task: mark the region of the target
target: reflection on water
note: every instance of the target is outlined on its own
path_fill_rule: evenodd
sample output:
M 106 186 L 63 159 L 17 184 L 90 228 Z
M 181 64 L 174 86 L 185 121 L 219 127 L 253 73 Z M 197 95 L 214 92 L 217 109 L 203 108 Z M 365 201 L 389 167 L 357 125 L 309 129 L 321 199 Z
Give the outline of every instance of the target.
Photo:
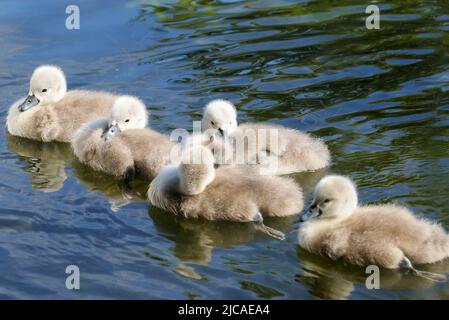
M 298 246 L 297 250 L 298 256 L 303 262 L 300 272 L 296 275 L 295 280 L 306 285 L 309 289 L 310 293 L 322 299 L 348 299 L 356 288 L 356 286 L 365 286 L 367 275 L 372 273 L 365 273 L 365 269 L 352 266 L 338 262 L 334 262 L 327 258 L 314 255 L 304 250 Z M 421 291 L 431 288 L 437 284 L 434 281 L 403 270 L 380 269 L 380 288 L 391 290 L 408 290 L 412 289 Z M 445 261 L 432 265 L 420 266 L 419 269 L 443 275 L 449 275 L 449 261 Z M 367 298 L 373 298 L 369 292 Z M 375 294 L 375 288 L 371 292 Z
M 43 192 L 52 192 L 57 191 L 62 188 L 67 177 L 66 168 L 73 161 L 74 157 L 71 152 L 70 145 L 62 143 L 43 143 L 9 135 L 7 137 L 7 145 L 9 150 L 17 154 L 23 163 L 23 170 L 27 172 L 30 176 L 30 182 L 32 187 Z
M 29 73 L 40 63 L 59 64 L 66 72 L 70 88 L 98 89 L 141 96 L 151 112 L 150 126 L 164 133 L 176 128 L 191 128 L 193 120 L 200 120 L 204 104 L 213 98 L 229 98 L 238 108 L 240 121 L 270 121 L 319 135 L 329 146 L 333 156 L 332 167 L 319 172 L 290 175 L 304 187 L 307 199 L 320 177 L 330 172 L 350 175 L 359 187 L 361 201 L 365 203 L 397 202 L 409 206 L 420 215 L 448 225 L 449 125 L 449 58 L 447 51 L 449 40 L 449 7 L 445 1 L 421 2 L 405 0 L 376 2 L 381 10 L 381 30 L 365 29 L 365 1 L 353 0 L 330 1 L 286 0 L 195 1 L 191 0 L 117 1 L 111 3 L 106 15 L 101 1 L 79 1 L 83 22 L 80 30 L 68 33 L 63 24 L 64 6 L 51 0 L 27 1 L 19 8 L 13 0 L 5 0 L 0 15 L 0 77 L 1 117 L 5 118 L 8 105 L 26 93 Z M 169 215 L 147 205 L 145 195 L 148 183 L 136 182 L 141 198 L 128 202 L 123 200 L 115 179 L 82 166 L 73 156 L 68 145 L 39 143 L 12 137 L 0 130 L 0 208 L 0 263 L 4 272 L 0 276 L 0 297 L 79 298 L 61 287 L 61 276 L 66 265 L 78 262 L 84 273 L 82 297 L 109 298 L 271 298 L 309 299 L 320 298 L 378 299 L 397 298 L 449 298 L 448 282 L 434 283 L 395 271 L 382 271 L 381 290 L 366 290 L 364 271 L 308 254 L 297 248 L 297 217 L 270 221 L 270 225 L 285 231 L 288 238 L 282 242 L 266 238 L 250 225 L 189 220 Z M 447 262 L 420 268 L 447 274 Z
M 98 172 L 94 171 L 80 163 L 72 153 L 70 145 L 66 143 L 45 143 L 8 135 L 7 139 L 9 150 L 17 154 L 23 164 L 22 169 L 30 175 L 30 183 L 33 189 L 45 192 L 56 192 L 62 188 L 68 176 L 66 172 L 66 168 L 70 167 L 74 175 L 84 183 L 91 192 L 100 191 L 106 196 L 110 203 L 113 210 L 116 211 L 121 207 L 129 203 L 129 201 L 123 197 L 119 189 L 117 181 L 114 177 Z
M 115 177 L 101 172 L 93 171 L 92 169 L 76 160 L 73 163 L 72 167 L 74 176 L 84 184 L 90 192 L 99 192 L 106 197 L 110 204 L 111 211 L 117 212 L 124 206 L 131 203 L 131 201 L 123 196 L 118 183 L 118 179 Z M 146 188 L 149 183 L 141 183 L 136 186 L 136 190 L 142 195 L 141 199 L 146 193 Z
M 173 251 L 174 255 L 183 261 L 188 263 L 203 264 L 207 265 L 211 261 L 213 252 L 212 251 L 214 247 L 225 248 L 229 248 L 237 245 L 260 240 L 267 239 L 267 236 L 262 233 L 255 228 L 254 224 L 248 223 L 227 222 L 190 219 L 171 215 L 155 207 L 151 207 L 149 213 L 158 231 L 165 236 L 174 242 L 174 247 Z M 284 232 L 291 229 L 292 222 L 296 221 L 297 217 L 285 217 L 287 218 L 266 219 L 266 224 L 276 229 Z

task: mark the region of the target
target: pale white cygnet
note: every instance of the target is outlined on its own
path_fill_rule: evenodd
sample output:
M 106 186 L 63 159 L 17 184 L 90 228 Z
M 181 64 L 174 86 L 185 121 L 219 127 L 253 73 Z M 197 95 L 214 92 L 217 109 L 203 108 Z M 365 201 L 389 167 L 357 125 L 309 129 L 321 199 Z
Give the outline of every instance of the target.
M 120 96 L 114 104 L 110 118 L 99 118 L 85 124 L 76 132 L 72 141 L 72 149 L 79 160 L 96 170 L 102 171 L 116 176 L 122 179 L 121 185 L 126 194 L 130 189 L 127 183 L 136 177 L 146 180 L 151 180 L 167 165 L 172 163 L 178 155 L 178 145 L 170 141 L 170 138 L 147 127 L 148 117 L 145 105 L 138 98 L 131 96 Z
M 148 192 L 148 198 L 153 205 L 177 215 L 181 215 L 187 218 L 204 218 L 210 220 L 225 220 L 262 223 L 264 216 L 275 216 L 279 217 L 297 214 L 303 207 L 303 197 L 301 189 L 291 179 L 273 176 L 261 176 L 249 174 L 243 170 L 226 167 L 214 168 L 215 159 L 209 149 L 200 145 L 196 145 L 183 151 L 181 163 L 177 166 L 169 166 L 162 170 L 158 176 L 151 182 Z M 264 226 L 263 231 L 280 239 L 284 236 Z
M 232 160 L 233 164 L 259 165 L 268 168 L 271 174 L 286 174 L 296 172 L 317 170 L 330 165 L 330 153 L 325 143 L 319 139 L 300 131 L 268 123 L 247 123 L 238 125 L 236 109 L 233 104 L 225 100 L 212 100 L 205 108 L 202 121 L 202 132 L 215 130 L 216 134 L 230 144 L 234 154 Z
M 340 259 L 349 263 L 360 266 L 375 265 L 387 268 L 395 268 L 404 267 L 415 270 L 412 264 L 434 263 L 449 256 L 449 237 L 443 228 L 435 223 L 415 217 L 411 211 L 404 207 L 396 205 L 373 205 L 359 206 L 356 188 L 349 178 L 335 175 L 331 175 L 323 178 L 317 185 L 314 192 L 314 199 L 310 209 L 301 216 L 302 223 L 299 229 L 299 245 L 310 252 L 330 257 L 335 260 Z
M 8 132 L 13 135 L 46 142 L 53 141 L 69 142 L 72 137 L 74 132 L 84 123 L 95 118 L 109 115 L 113 104 L 117 96 L 109 93 L 83 90 L 79 90 L 67 91 L 67 86 L 65 76 L 63 72 L 59 67 L 48 65 L 44 65 L 35 69 L 30 80 L 28 96 L 13 103 L 9 110 L 7 118 L 7 124 Z

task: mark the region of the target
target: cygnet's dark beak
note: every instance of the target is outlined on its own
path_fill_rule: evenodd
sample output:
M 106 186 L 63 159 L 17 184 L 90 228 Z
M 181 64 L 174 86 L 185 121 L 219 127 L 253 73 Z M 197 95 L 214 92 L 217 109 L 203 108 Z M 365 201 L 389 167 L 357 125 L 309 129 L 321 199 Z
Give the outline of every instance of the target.
M 18 108 L 21 112 L 23 112 L 39 104 L 40 100 L 35 97 L 35 95 L 29 95 L 22 104 L 19 105 Z
M 121 131 L 117 123 L 116 124 L 112 124 L 108 126 L 105 130 L 102 135 L 102 138 L 106 141 L 107 141 L 112 138 L 115 134 L 120 133 Z
M 227 141 L 228 137 L 228 132 L 227 130 L 222 128 L 218 128 L 218 131 L 221 137 Z
M 300 218 L 300 222 L 305 222 L 321 215 L 322 211 L 318 208 L 316 203 L 314 203 L 309 207 L 307 208 L 301 216 Z

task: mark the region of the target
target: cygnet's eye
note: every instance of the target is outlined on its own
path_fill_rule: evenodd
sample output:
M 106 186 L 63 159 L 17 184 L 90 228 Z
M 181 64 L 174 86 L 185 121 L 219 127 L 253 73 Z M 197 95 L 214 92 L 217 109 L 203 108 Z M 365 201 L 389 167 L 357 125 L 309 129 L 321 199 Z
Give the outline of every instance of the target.
M 42 89 L 42 93 L 43 93 L 47 92 L 47 89 Z
M 215 125 L 214 121 L 212 121 L 210 122 L 212 126 L 216 126 Z
M 322 202 L 325 204 L 329 203 L 331 200 L 330 199 L 326 199 Z
M 127 119 L 125 121 L 126 123 L 130 121 L 131 120 Z

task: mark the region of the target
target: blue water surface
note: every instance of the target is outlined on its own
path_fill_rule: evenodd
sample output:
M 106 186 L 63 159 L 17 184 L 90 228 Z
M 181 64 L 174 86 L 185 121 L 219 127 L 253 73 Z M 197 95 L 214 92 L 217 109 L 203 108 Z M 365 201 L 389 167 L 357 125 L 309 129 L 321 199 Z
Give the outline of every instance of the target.
M 94 89 L 136 95 L 144 100 L 151 114 L 150 126 L 166 134 L 176 128 L 192 129 L 192 120 L 200 120 L 204 104 L 214 98 L 228 98 L 238 106 L 240 121 L 269 121 L 313 133 L 326 141 L 333 154 L 332 167 L 318 172 L 292 175 L 304 188 L 308 200 L 316 180 L 329 172 L 349 175 L 358 183 L 362 203 L 394 202 L 407 205 L 420 215 L 448 226 L 449 122 L 449 5 L 444 1 L 375 1 L 381 11 L 381 30 L 366 30 L 365 23 L 367 2 L 358 0 L 322 1 L 215 0 L 77 1 L 81 14 L 80 30 L 66 30 L 66 8 L 72 1 L 21 1 L 3 0 L 0 5 L 0 116 L 4 121 L 10 104 L 27 93 L 30 74 L 39 64 L 56 64 L 64 69 L 70 89 Z M 366 270 L 348 266 L 309 254 L 297 246 L 298 217 L 270 220 L 269 224 L 287 233 L 287 240 L 279 241 L 264 236 L 248 224 L 196 221 L 174 217 L 148 205 L 144 198 L 127 203 L 123 200 L 114 178 L 93 171 L 77 162 L 67 144 L 45 144 L 9 136 L 5 127 L 0 133 L 0 298 L 67 299 L 103 298 L 148 299 L 315 299 L 319 298 L 372 299 L 449 298 L 449 282 L 435 283 L 397 271 L 381 270 L 381 290 L 368 290 L 365 286 Z M 66 290 L 66 266 L 78 265 L 81 273 L 81 290 Z M 436 272 L 449 273 L 449 261 L 422 268 Z M 144 194 L 148 183 L 137 182 L 136 187 Z

